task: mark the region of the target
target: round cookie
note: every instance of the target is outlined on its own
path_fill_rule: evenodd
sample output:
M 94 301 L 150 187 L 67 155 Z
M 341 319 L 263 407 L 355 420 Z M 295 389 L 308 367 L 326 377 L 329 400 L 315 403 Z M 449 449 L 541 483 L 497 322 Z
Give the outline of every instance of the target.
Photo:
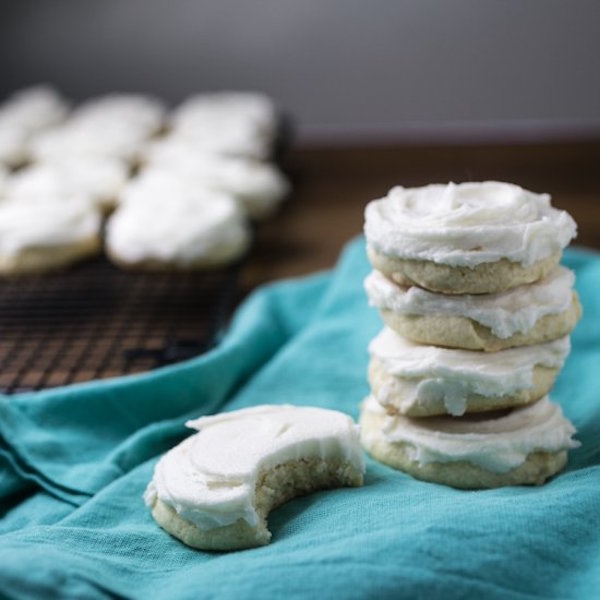
M 349 417 L 336 411 L 307 407 L 264 405 L 191 421 L 187 425 L 199 431 L 166 454 L 158 463 L 144 497 L 159 525 L 189 546 L 206 550 L 233 550 L 267 544 L 272 536 L 267 527 L 267 516 L 272 509 L 296 496 L 334 487 L 363 485 L 364 462 L 357 428 Z
M 133 184 L 123 194 L 121 204 L 109 219 L 106 228 L 105 250 L 111 260 L 121 267 L 142 270 L 190 270 L 217 267 L 232 263 L 238 259 L 247 251 L 251 240 L 249 227 L 237 203 L 232 197 L 215 191 L 191 186 L 170 177 L 156 177 L 139 185 Z
M 60 199 L 50 200 L 44 203 L 7 201 L 0 203 L 0 275 L 15 275 L 44 272 L 57 269 L 99 253 L 101 246 L 100 232 L 101 218 L 97 210 L 82 202 Z
M 204 152 L 192 152 L 186 145 L 171 141 L 167 138 L 156 143 L 149 147 L 146 154 L 146 168 L 142 177 L 153 171 L 162 171 L 190 182 L 190 184 L 217 190 L 234 196 L 239 202 L 241 207 L 251 219 L 256 220 L 267 218 L 276 210 L 291 188 L 281 172 L 271 164 L 239 157 L 221 156 Z
M 416 344 L 403 338 L 387 327 L 383 329 L 368 347 L 371 357 L 368 374 L 373 395 L 389 414 L 398 413 L 412 417 L 424 417 L 448 414 L 459 416 L 465 413 L 489 411 L 528 404 L 539 399 L 548 393 L 570 350 L 569 336 L 541 345 L 516 348 L 490 353 L 456 350 Z
M 115 206 L 118 197 L 128 178 L 128 170 L 121 161 L 107 158 L 89 158 L 82 157 L 35 164 L 20 170 L 10 176 L 5 183 L 5 194 L 7 198 L 17 201 L 35 201 L 44 202 L 49 199 L 61 198 L 68 199 L 81 199 L 106 212 Z
M 541 484 L 565 467 L 568 449 L 578 447 L 579 443 L 572 440 L 575 428 L 562 414 L 561 408 L 545 397 L 532 405 L 498 413 L 463 416 L 459 419 L 451 417 L 433 417 L 425 419 L 412 419 L 400 415 L 389 416 L 373 397 L 369 397 L 362 405 L 360 421 L 362 446 L 377 460 L 420 479 L 463 489 L 479 489 L 518 485 Z
M 374 267 L 398 283 L 405 285 L 413 285 L 448 294 L 473 294 L 496 293 L 541 279 L 559 263 L 562 250 L 576 234 L 576 225 L 568 213 L 552 208 L 548 194 L 535 194 L 514 185 L 498 182 L 428 185 L 421 188 L 393 188 L 385 198 L 369 203 L 365 211 L 365 231 L 368 247 L 368 255 Z
M 365 287 L 371 304 L 379 309 L 385 323 L 402 336 L 418 343 L 471 350 L 496 351 L 517 346 L 539 344 L 565 336 L 574 328 L 582 312 L 577 295 L 573 290 L 574 276 L 572 272 L 559 266 L 543 280 L 498 294 L 480 295 L 448 295 L 438 294 L 416 287 L 404 288 L 393 283 L 379 272 L 374 271 L 365 279 Z

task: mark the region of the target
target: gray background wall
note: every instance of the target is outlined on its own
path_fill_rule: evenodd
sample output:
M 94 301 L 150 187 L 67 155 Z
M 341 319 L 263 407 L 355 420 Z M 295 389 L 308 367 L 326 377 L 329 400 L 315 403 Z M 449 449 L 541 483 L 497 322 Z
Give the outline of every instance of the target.
M 570 132 L 596 136 L 600 130 L 600 0 L 221 0 L 217 2 L 182 0 L 4 0 L 0 5 L 0 94 L 35 81 L 53 82 L 67 94 L 78 99 L 112 89 L 154 92 L 174 103 L 195 90 L 227 88 L 262 89 L 273 96 L 296 117 L 303 139 L 330 139 L 458 135 L 491 136 L 529 131 L 539 135 Z

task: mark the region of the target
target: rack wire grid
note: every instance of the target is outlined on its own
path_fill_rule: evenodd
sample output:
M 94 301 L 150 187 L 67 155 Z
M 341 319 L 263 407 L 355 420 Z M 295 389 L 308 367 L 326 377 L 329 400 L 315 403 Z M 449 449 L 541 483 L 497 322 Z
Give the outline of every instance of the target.
M 98 258 L 57 273 L 24 276 L 0 280 L 0 393 L 9 394 L 146 371 L 198 355 L 212 346 L 232 307 L 240 265 L 213 271 L 178 273 L 127 272 L 117 268 L 104 258 Z

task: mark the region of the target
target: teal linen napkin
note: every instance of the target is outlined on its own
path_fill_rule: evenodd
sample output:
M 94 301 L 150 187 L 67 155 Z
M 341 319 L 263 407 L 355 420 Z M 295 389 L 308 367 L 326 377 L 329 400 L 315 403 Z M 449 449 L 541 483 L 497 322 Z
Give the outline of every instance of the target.
M 334 272 L 269 286 L 257 291 L 240 307 L 227 334 L 214 350 L 196 359 L 149 374 L 0 399 L 0 596 L 23 598 L 63 597 L 70 598 L 122 597 L 141 598 L 278 598 L 282 597 L 355 598 L 375 597 L 596 598 L 600 596 L 600 397 L 600 254 L 579 250 L 567 250 L 564 262 L 576 272 L 585 315 L 572 336 L 573 350 L 552 394 L 575 424 L 582 447 L 571 452 L 567 470 L 544 486 L 467 492 L 418 481 L 369 459 L 364 488 L 324 492 L 294 500 L 274 512 L 268 521 L 274 538 L 268 547 L 226 554 L 206 553 L 189 549 L 157 528 L 141 498 L 158 456 L 191 433 L 182 425 L 187 418 L 261 403 L 289 403 L 336 408 L 357 418 L 359 403 L 366 394 L 367 344 L 382 326 L 377 313 L 368 307 L 361 281 L 369 271 L 362 238 L 349 245 Z

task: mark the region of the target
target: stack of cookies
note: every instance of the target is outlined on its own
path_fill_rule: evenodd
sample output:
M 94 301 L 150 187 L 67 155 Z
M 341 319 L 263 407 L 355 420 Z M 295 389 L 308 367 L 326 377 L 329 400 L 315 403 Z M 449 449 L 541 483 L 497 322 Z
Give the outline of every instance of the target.
M 371 305 L 378 308 L 386 326 L 370 343 L 369 383 L 372 391 L 361 408 L 362 444 L 374 458 L 419 478 L 461 488 L 472 489 L 524 484 L 540 484 L 566 466 L 568 449 L 579 445 L 572 439 L 575 429 L 548 395 L 570 349 L 569 335 L 582 311 L 574 289 L 574 273 L 559 265 L 562 251 L 576 234 L 576 224 L 566 212 L 552 208 L 548 194 L 536 194 L 507 183 L 486 182 L 427 186 L 422 188 L 393 188 L 385 198 L 369 203 L 365 215 L 366 250 L 374 270 L 364 282 Z

